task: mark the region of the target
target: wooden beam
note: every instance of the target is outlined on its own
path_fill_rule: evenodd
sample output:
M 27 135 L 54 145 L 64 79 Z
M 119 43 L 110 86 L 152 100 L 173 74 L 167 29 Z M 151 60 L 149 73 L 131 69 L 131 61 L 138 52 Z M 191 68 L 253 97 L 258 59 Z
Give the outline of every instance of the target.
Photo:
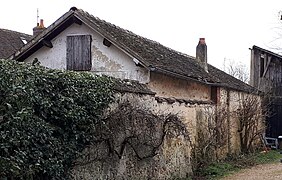
M 265 53 L 265 58 L 267 61 L 267 63 L 264 69 L 264 72 L 262 77 L 266 77 L 265 76 L 268 70 L 269 66 L 271 62 L 272 56 L 267 55 L 269 56 L 267 56 Z
M 112 43 L 108 40 L 105 38 L 103 40 L 103 45 L 108 46 L 106 47 L 110 47 Z
M 79 25 L 82 25 L 82 21 L 76 17 L 74 15 L 72 18 L 73 22 Z
M 43 46 L 45 46 L 49 48 L 52 48 L 53 46 L 51 41 L 45 39 L 43 40 L 42 41 Z

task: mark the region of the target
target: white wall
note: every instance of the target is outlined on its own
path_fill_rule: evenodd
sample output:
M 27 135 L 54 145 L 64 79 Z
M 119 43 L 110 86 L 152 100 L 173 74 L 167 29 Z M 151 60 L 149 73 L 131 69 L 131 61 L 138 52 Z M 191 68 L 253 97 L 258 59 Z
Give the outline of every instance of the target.
M 53 48 L 43 47 L 26 59 L 25 62 L 32 62 L 34 58 L 38 58 L 42 66 L 45 66 L 54 69 L 66 69 L 66 37 L 69 35 L 77 35 L 88 34 L 92 35 L 92 45 L 91 49 L 92 57 L 92 65 L 91 72 L 94 72 L 98 74 L 104 74 L 115 77 L 123 79 L 127 79 L 136 80 L 142 83 L 146 83 L 149 82 L 149 71 L 143 67 L 138 66 L 134 63 L 133 58 L 128 55 L 114 45 L 113 44 L 109 47 L 103 45 L 103 37 L 91 29 L 87 26 L 83 24 L 81 25 L 73 24 L 57 36 L 52 40 Z

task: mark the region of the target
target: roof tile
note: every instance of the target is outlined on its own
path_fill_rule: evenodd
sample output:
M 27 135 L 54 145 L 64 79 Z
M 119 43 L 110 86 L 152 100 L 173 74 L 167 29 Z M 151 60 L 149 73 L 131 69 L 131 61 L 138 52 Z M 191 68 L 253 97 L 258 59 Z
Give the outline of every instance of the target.
M 31 36 L 23 33 L 18 32 L 5 29 L 0 29 L 0 59 L 5 59 L 12 55 L 14 53 L 21 48 L 24 44 L 23 40 L 29 41 L 31 38 Z

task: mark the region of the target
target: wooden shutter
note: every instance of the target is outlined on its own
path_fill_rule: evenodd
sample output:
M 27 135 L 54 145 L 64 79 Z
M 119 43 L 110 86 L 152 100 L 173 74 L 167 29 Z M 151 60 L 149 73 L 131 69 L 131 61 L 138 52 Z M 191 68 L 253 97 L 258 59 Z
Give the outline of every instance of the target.
M 91 35 L 77 35 L 73 36 L 67 36 L 67 56 L 66 54 L 67 62 L 67 70 L 71 70 L 84 71 L 91 70 L 92 65 L 91 58 Z

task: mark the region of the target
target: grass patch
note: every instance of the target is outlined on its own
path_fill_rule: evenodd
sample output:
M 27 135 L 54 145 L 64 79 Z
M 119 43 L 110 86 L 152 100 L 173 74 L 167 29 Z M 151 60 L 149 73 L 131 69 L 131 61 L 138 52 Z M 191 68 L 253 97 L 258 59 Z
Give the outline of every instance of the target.
M 279 151 L 271 150 L 273 151 L 270 151 L 266 153 L 259 153 L 255 156 L 255 160 L 257 164 L 274 163 L 272 162 L 280 161 L 281 155 Z
M 210 177 L 218 177 L 218 176 L 220 177 L 225 175 L 227 171 L 228 172 L 235 171 L 239 169 L 231 163 L 227 162 L 222 162 L 218 163 L 213 163 L 208 166 L 203 172 L 204 172 L 204 176 L 212 178 Z
M 255 165 L 262 164 L 278 162 L 280 161 L 281 155 L 279 151 L 272 150 L 266 153 L 260 153 L 260 152 L 247 155 L 241 155 L 234 157 L 229 157 L 225 160 L 221 162 L 215 162 L 203 167 L 197 172 L 197 177 L 196 175 L 193 179 L 197 180 L 202 179 L 218 179 L 238 171 L 241 169 L 247 168 Z

